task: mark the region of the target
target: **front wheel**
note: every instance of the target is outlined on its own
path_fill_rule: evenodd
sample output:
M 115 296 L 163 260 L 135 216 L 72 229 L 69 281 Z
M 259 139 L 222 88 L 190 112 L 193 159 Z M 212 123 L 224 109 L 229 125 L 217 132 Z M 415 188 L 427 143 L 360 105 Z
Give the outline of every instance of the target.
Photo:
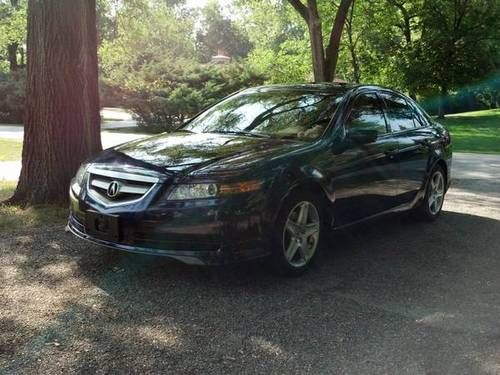
M 438 166 L 433 170 L 427 183 L 426 193 L 422 203 L 414 209 L 414 212 L 418 218 L 431 221 L 436 219 L 440 215 L 444 201 L 446 187 L 446 179 L 443 168 Z
M 310 265 L 317 253 L 322 243 L 324 233 L 324 219 L 320 202 L 306 195 L 298 194 L 286 202 L 280 213 L 274 230 L 273 241 L 273 249 L 272 261 L 274 268 L 278 273 L 290 276 L 297 276 L 303 273 Z

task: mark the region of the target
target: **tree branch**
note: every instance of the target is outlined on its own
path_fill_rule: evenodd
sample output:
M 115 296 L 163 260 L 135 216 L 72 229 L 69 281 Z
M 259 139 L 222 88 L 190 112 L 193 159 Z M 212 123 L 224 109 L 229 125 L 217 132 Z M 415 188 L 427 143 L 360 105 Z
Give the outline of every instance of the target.
M 309 20 L 309 14 L 306 6 L 299 0 L 287 0 L 302 17 L 307 23 Z
M 330 38 L 328 45 L 326 49 L 326 60 L 327 80 L 333 80 L 335 73 L 337 63 L 338 59 L 338 54 L 340 45 L 340 41 L 345 23 L 348 16 L 350 6 L 353 0 L 341 0 L 340 4 L 337 11 L 333 26 L 331 31 Z

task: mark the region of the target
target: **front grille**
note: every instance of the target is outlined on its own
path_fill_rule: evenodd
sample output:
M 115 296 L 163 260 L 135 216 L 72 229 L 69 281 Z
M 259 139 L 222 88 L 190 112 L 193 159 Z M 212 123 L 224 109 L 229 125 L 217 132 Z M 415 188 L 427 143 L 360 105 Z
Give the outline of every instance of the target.
M 87 185 L 89 195 L 96 200 L 107 206 L 126 204 L 132 203 L 140 200 L 148 194 L 159 180 L 157 177 L 143 175 L 112 170 L 94 168 L 90 168 L 88 172 L 89 173 Z

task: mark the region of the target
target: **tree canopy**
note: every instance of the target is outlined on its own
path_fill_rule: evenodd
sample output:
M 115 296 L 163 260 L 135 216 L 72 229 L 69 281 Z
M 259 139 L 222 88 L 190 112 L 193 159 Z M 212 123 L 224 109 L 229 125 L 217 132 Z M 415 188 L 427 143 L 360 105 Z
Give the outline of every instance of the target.
M 336 79 L 342 81 L 379 84 L 396 88 L 423 102 L 432 112 L 477 108 L 496 106 L 499 101 L 498 75 L 500 70 L 500 3 L 496 0 L 356 0 L 333 2 L 326 0 L 234 0 L 226 6 L 215 0 L 208 1 L 204 6 L 188 7 L 184 0 L 97 0 L 99 70 L 102 104 L 132 108 L 145 123 L 145 113 L 156 108 L 168 108 L 175 118 L 187 118 L 196 110 L 225 94 L 228 89 L 221 89 L 221 79 L 228 81 L 226 88 L 238 89 L 250 84 L 322 81 Z M 4 73 L 4 81 L 0 80 L 0 113 L 9 113 L 8 103 L 14 103 L 11 113 L 18 113 L 23 96 L 18 89 L 22 85 L 11 82 L 23 78 L 24 74 L 10 75 L 10 71 L 25 64 L 26 16 L 26 0 L 0 0 L 0 75 Z M 231 68 L 211 64 L 212 57 L 221 51 L 229 56 Z M 164 116 L 150 112 L 148 118 L 157 121 Z M 2 86 L 10 95 L 2 93 Z

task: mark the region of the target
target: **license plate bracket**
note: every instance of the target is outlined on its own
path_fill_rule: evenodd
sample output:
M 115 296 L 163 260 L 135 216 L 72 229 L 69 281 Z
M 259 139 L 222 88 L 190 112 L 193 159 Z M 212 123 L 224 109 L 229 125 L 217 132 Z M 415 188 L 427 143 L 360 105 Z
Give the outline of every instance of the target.
M 114 242 L 119 241 L 120 237 L 120 232 L 119 215 L 114 215 L 104 214 L 94 211 L 86 211 L 86 230 L 89 235 L 96 238 Z

